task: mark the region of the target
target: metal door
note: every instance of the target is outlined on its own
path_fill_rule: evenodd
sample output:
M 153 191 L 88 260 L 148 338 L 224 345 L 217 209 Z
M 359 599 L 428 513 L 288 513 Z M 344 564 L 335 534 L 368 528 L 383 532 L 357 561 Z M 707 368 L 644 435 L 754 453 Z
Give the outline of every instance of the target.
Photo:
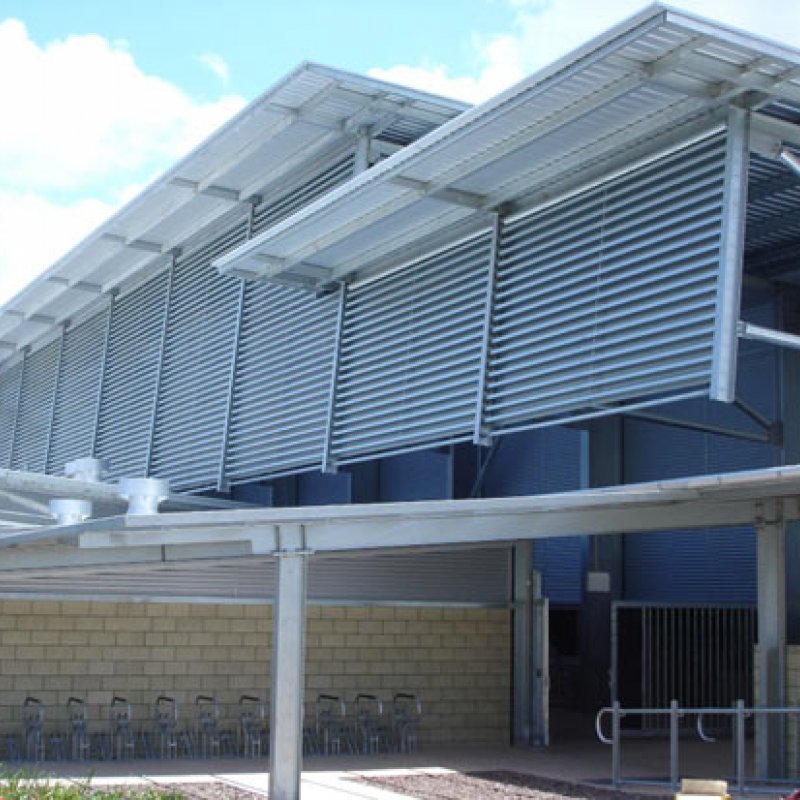
M 549 600 L 545 597 L 534 597 L 531 621 L 532 660 L 531 719 L 531 744 L 544 747 L 549 745 L 549 703 L 550 685 L 549 662 Z

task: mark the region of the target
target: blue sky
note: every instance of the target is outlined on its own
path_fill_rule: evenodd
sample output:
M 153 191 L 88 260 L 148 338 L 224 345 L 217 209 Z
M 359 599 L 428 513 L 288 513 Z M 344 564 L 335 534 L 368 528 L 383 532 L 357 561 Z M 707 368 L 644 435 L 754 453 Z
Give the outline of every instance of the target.
M 375 67 L 389 68 L 400 63 L 441 63 L 449 65 L 455 74 L 469 74 L 480 69 L 472 37 L 502 34 L 512 26 L 516 8 L 500 0 L 405 0 L 401 3 L 381 4 L 364 0 L 187 0 L 137 0 L 133 2 L 111 2 L 99 0 L 26 0 L 22 2 L 0 1 L 0 18 L 15 16 L 25 21 L 32 38 L 41 44 L 69 33 L 98 33 L 111 40 L 124 41 L 143 71 L 162 76 L 197 96 L 213 98 L 221 92 L 220 80 L 198 60 L 202 54 L 219 53 L 230 68 L 230 88 L 250 100 L 299 62 L 308 59 L 363 73 Z
M 0 147 L 0 304 L 31 280 L 193 146 L 304 59 L 311 60 L 475 102 L 491 96 L 644 7 L 644 0 L 410 0 L 385 4 L 357 0 L 0 0 L 0 106 L 3 110 Z M 783 0 L 679 0 L 675 4 L 699 14 L 800 47 L 800 3 Z

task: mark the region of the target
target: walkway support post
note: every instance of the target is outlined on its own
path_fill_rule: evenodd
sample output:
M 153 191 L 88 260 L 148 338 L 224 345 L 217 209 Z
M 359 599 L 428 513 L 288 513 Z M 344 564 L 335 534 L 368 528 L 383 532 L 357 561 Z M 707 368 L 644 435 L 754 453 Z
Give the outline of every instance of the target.
M 513 550 L 513 705 L 512 740 L 514 745 L 523 746 L 532 744 L 533 736 L 533 671 L 532 623 L 533 601 L 532 571 L 533 567 L 533 541 L 520 541 L 515 543 Z
M 307 563 L 309 552 L 305 547 L 305 531 L 303 525 L 281 525 L 277 531 L 278 547 L 275 553 L 277 564 L 276 592 L 273 613 L 273 638 L 271 692 L 270 749 L 270 800 L 299 800 L 302 763 L 302 747 Z
M 785 524 L 780 500 L 764 501 L 757 518 L 758 622 L 757 701 L 758 706 L 781 707 L 786 706 L 786 678 L 785 661 L 786 639 L 786 599 Z M 784 776 L 785 742 L 782 716 L 775 714 L 757 714 L 756 719 L 756 773 L 759 778 L 777 778 Z

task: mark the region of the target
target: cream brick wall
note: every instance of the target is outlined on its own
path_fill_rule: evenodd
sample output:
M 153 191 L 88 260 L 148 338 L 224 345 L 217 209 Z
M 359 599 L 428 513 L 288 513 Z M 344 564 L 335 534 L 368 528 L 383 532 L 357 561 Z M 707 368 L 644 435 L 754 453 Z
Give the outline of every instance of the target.
M 68 696 L 75 695 L 88 699 L 95 727 L 105 718 L 114 693 L 130 699 L 136 720 L 149 720 L 156 695 L 163 693 L 176 697 L 184 714 L 190 713 L 197 692 L 214 694 L 232 713 L 242 692 L 267 696 L 271 653 L 271 608 L 266 606 L 26 601 L 1 601 L 0 606 L 0 719 L 3 729 L 18 728 L 24 698 L 31 694 L 46 703 L 50 722 L 61 716 Z M 420 736 L 423 742 L 506 742 L 509 728 L 510 628 L 508 611 L 474 609 L 329 607 L 311 606 L 308 613 L 306 698 L 308 715 L 313 714 L 313 699 L 321 692 L 344 694 L 351 701 L 359 691 L 377 694 L 387 700 L 398 690 L 420 693 L 426 718 Z

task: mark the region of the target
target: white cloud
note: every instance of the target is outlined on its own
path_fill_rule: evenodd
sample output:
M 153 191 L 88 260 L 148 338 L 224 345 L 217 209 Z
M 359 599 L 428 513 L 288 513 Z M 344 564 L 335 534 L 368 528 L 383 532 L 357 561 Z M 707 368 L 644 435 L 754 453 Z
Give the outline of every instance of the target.
M 425 66 L 399 65 L 386 69 L 372 69 L 369 74 L 381 79 L 403 83 L 425 90 L 475 102 L 484 100 L 560 57 L 645 7 L 643 0 L 611 0 L 602 4 L 596 0 L 506 0 L 516 12 L 512 31 L 494 36 L 476 34 L 473 43 L 479 68 L 474 75 L 455 75 L 443 65 Z M 782 0 L 678 0 L 673 6 L 744 30 L 798 47 L 800 43 L 800 3 L 787 3 Z
M 10 191 L 0 188 L 0 289 L 0 302 L 20 290 L 45 267 L 55 261 L 105 219 L 114 209 L 113 205 L 94 199 L 85 199 L 66 204 L 57 204 L 40 195 L 22 192 Z
M 221 55 L 214 53 L 205 53 L 199 56 L 199 61 L 209 68 L 214 75 L 215 75 L 225 84 L 229 83 L 230 73 L 229 66 Z
M 30 280 L 101 221 L 153 175 L 164 170 L 244 105 L 244 99 L 229 95 L 213 102 L 199 102 L 169 82 L 141 71 L 124 42 L 111 42 L 96 35 L 72 36 L 40 46 L 30 38 L 22 21 L 8 19 L 0 22 L 0 73 L 8 78 L 0 82 L 0 108 L 4 109 L 0 135 L 0 303 L 8 297 L 11 287 Z

